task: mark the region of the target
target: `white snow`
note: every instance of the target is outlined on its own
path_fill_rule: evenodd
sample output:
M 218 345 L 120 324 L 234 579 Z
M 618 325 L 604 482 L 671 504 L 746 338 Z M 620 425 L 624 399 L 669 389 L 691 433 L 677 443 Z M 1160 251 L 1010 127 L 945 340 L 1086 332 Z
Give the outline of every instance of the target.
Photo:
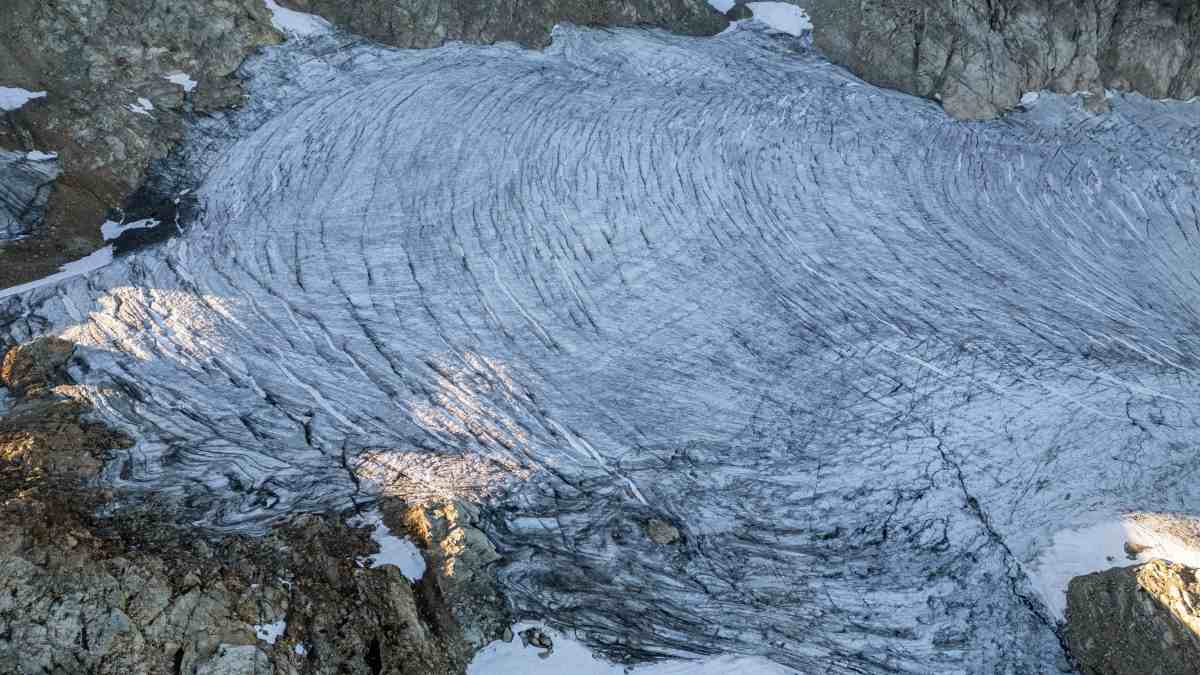
M 708 0 L 708 4 L 723 14 L 727 12 L 736 4 L 734 0 Z
M 273 0 L 263 0 L 272 13 L 272 24 L 277 30 L 293 36 L 308 36 L 326 33 L 332 30 L 331 24 L 323 18 L 310 14 L 300 12 L 282 7 Z
M 272 623 L 262 624 L 254 626 L 256 635 L 260 639 L 268 643 L 273 645 L 286 630 L 287 624 L 285 619 L 281 619 Z
M 190 92 L 194 90 L 198 84 L 198 82 L 192 79 L 187 73 L 179 72 L 174 72 L 164 76 L 164 79 L 180 86 L 186 92 Z
M 150 111 L 154 110 L 154 106 L 150 100 L 144 97 L 139 97 L 136 103 L 128 105 L 128 109 L 136 113 L 150 116 Z
M 58 155 L 53 152 L 47 153 L 39 151 L 31 151 L 26 154 L 26 159 L 33 161 L 41 161 L 57 159 Z
M 307 649 L 303 643 L 297 643 L 293 649 L 294 653 L 299 656 L 305 656 L 307 653 Z
M 373 525 L 372 539 L 380 546 L 380 552 L 361 561 L 368 562 L 371 568 L 377 568 L 386 565 L 393 565 L 399 568 L 402 574 L 411 581 L 418 581 L 426 571 L 426 563 L 418 547 L 408 538 L 396 536 L 387 527 L 378 513 L 373 512 L 363 517 L 362 524 Z
M 152 218 L 147 218 L 123 224 L 112 221 L 105 221 L 101 227 L 101 231 L 104 241 L 109 241 L 117 239 L 122 233 L 129 230 L 154 228 L 160 224 L 159 220 Z
M 806 31 L 812 30 L 813 26 L 808 16 L 802 8 L 783 2 L 751 2 L 746 5 L 752 10 L 754 19 L 764 23 L 775 30 L 795 36 L 800 36 Z
M 20 108 L 29 101 L 38 98 L 43 98 L 47 95 L 45 91 L 35 92 L 19 88 L 0 86 L 0 110 L 9 111 L 15 110 Z
M 520 623 L 511 627 L 515 637 L 509 642 L 495 641 L 479 651 L 468 667 L 468 675 L 562 675 L 568 673 L 572 675 L 725 675 L 733 673 L 740 675 L 788 675 L 796 672 L 763 658 L 727 656 L 700 661 L 667 661 L 629 669 L 596 657 L 585 645 L 550 628 L 532 623 Z M 544 659 L 539 655 L 546 650 L 533 646 L 523 646 L 519 633 L 535 625 L 553 641 L 553 651 Z
M 1029 575 L 1032 584 L 1057 619 L 1063 620 L 1068 582 L 1074 577 L 1102 570 L 1139 564 L 1157 558 L 1200 568 L 1200 549 L 1190 546 L 1176 536 L 1154 529 L 1127 516 L 1113 521 L 1103 521 L 1087 527 L 1060 531 L 1054 535 L 1051 545 L 1041 553 L 1030 568 Z M 1133 558 L 1128 557 L 1124 548 L 1126 541 L 1148 547 Z
M 35 281 L 5 289 L 0 289 L 0 299 L 19 294 L 37 288 L 55 284 L 59 282 L 101 268 L 113 261 L 113 249 L 111 245 L 98 250 L 91 254 L 79 260 L 67 263 L 61 267 L 59 272 Z
M 1036 103 L 1040 97 L 1040 92 L 1034 91 L 1023 93 L 1020 100 L 1020 104 L 1024 106 L 1030 106 Z

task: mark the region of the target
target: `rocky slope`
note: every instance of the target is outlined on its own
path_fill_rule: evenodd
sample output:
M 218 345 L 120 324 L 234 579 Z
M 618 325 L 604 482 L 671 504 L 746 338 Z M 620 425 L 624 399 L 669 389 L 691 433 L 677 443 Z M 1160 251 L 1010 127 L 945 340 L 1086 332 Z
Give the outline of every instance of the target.
M 565 22 L 580 25 L 620 26 L 650 25 L 689 35 L 711 35 L 728 26 L 728 21 L 702 0 L 540 0 L 532 2 L 509 0 L 494 2 L 483 0 L 364 0 L 356 2 L 341 0 L 284 0 L 281 4 L 303 11 L 315 13 L 353 32 L 399 47 L 433 47 L 450 40 L 484 43 L 514 41 L 530 47 L 544 47 L 550 43 L 550 30 L 556 23 Z
M 1083 675 L 1136 675 L 1146 673 L 1161 675 L 1194 675 L 1200 668 L 1200 570 L 1161 560 L 1153 560 L 1142 565 L 1112 569 L 1075 578 L 1071 581 L 1068 591 L 1068 617 L 1066 634 L 1073 656 Z
M 0 85 L 46 92 L 46 96 L 0 115 L 0 149 L 57 154 L 62 174 L 45 195 L 44 220 L 41 208 L 17 210 L 4 201 L 9 220 L 20 219 L 23 227 L 8 226 L 9 233 L 31 235 L 0 248 L 0 288 L 48 274 L 64 262 L 84 256 L 101 245 L 99 226 L 108 210 L 120 206 L 141 183 L 151 162 L 164 157 L 181 137 L 186 115 L 240 104 L 241 87 L 233 72 L 254 47 L 280 41 L 262 0 L 224 0 L 182 4 L 168 0 L 112 0 L 45 2 L 34 0 L 6 1 L 0 28 Z
M 830 58 L 871 83 L 939 100 L 949 114 L 964 119 L 990 118 L 1017 106 L 1023 93 L 1045 89 L 1063 93 L 1086 92 L 1093 109 L 1105 109 L 1104 88 L 1138 92 L 1153 98 L 1187 99 L 1200 93 L 1200 4 L 1190 0 L 994 0 L 975 2 L 944 0 L 798 0 L 813 17 L 815 44 Z
M 88 410 L 68 397 L 73 344 L 51 339 L 8 351 L 0 379 L 18 399 L 0 422 L 0 673 L 169 673 L 209 675 L 250 673 L 433 674 L 462 672 L 476 649 L 501 636 L 510 622 L 490 567 L 499 556 L 470 522 L 468 505 L 448 503 L 412 506 L 385 499 L 381 505 L 385 525 L 415 537 L 430 562 L 425 574 L 414 583 L 392 565 L 370 566 L 363 564 L 378 548 L 368 527 L 349 525 L 344 514 L 301 515 L 262 537 L 217 536 L 178 525 L 151 501 L 112 510 L 121 494 L 85 487 L 110 449 L 130 444 L 125 436 L 82 418 Z

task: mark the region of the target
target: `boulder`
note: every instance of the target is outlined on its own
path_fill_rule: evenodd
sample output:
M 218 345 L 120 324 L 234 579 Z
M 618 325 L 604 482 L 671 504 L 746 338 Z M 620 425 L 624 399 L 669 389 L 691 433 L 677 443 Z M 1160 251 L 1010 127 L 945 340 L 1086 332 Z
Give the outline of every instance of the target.
M 1078 668 L 1085 675 L 1194 675 L 1200 671 L 1200 571 L 1156 558 L 1142 565 L 1113 569 L 1077 577 L 1071 580 L 1067 591 L 1066 640 Z

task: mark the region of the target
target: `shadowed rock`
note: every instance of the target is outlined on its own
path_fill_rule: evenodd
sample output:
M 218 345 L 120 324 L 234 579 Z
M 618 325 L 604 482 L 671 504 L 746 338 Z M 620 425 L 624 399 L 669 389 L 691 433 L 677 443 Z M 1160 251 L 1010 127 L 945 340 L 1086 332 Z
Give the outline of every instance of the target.
M 1186 99 L 1200 92 L 1200 4 L 1186 0 L 1002 0 L 991 2 L 951 2 L 947 0 L 798 0 L 814 19 L 814 42 L 832 61 L 844 65 L 870 83 L 940 100 L 949 114 L 966 119 L 989 118 L 1016 107 L 1024 92 L 1048 89 L 1062 93 L 1087 92 L 1089 108 L 1105 110 L 1104 88 L 1138 92 L 1150 97 Z

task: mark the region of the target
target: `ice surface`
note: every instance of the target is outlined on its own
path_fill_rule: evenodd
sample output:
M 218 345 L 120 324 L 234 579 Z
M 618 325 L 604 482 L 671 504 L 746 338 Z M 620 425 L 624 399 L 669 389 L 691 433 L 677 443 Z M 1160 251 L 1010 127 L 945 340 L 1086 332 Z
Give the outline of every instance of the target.
M 805 11 L 796 5 L 784 2 L 751 2 L 746 5 L 751 9 L 754 19 L 763 22 L 772 29 L 795 36 L 800 36 L 806 31 L 811 31 L 813 26 Z
M 155 109 L 151 101 L 144 97 L 138 97 L 135 103 L 127 105 L 128 109 L 136 113 L 148 116 Z
M 31 100 L 39 98 L 43 98 L 47 95 L 45 91 L 34 92 L 20 88 L 0 86 L 0 110 L 8 111 L 12 111 L 20 108 Z
M 930 102 L 872 87 L 752 22 L 720 38 L 685 38 L 654 31 L 558 28 L 547 51 L 459 45 L 408 52 L 324 35 L 266 50 L 242 69 L 252 98 L 240 113 L 201 121 L 188 150 L 204 162 L 196 222 L 180 237 L 122 258 L 98 274 L 0 302 L 7 341 L 51 331 L 80 343 L 80 393 L 139 441 L 107 465 L 111 482 L 180 500 L 183 516 L 214 527 L 255 533 L 291 511 L 352 507 L 371 488 L 411 498 L 488 496 L 481 525 L 504 557 L 500 580 L 517 613 L 564 629 L 610 658 L 756 656 L 805 672 L 1054 672 L 1060 653 L 1054 614 L 1030 572 L 1059 533 L 1136 511 L 1185 511 L 1200 502 L 1196 450 L 1200 324 L 1197 107 L 1117 95 L 1110 115 L 1090 115 L 1073 98 L 1042 94 L 1034 108 L 995 122 L 956 123 Z M 679 528 L 678 542 L 655 545 L 643 528 L 652 516 Z
M 21 295 L 35 289 L 54 285 L 66 280 L 83 275 L 110 264 L 113 259 L 113 251 L 112 246 L 106 246 L 81 259 L 64 264 L 59 272 L 32 282 L 0 290 L 0 299 Z
M 101 226 L 101 230 L 102 236 L 105 241 L 110 241 L 119 238 L 122 233 L 129 230 L 138 229 L 148 229 L 156 227 L 161 224 L 159 220 L 152 218 L 146 218 L 133 221 L 126 223 L 120 223 L 106 220 Z
M 186 92 L 190 92 L 194 90 L 198 84 L 198 82 L 192 79 L 188 74 L 181 72 L 176 72 L 167 75 L 163 78 L 169 81 L 180 86 Z
M 264 0 L 265 4 L 272 13 L 272 24 L 278 30 L 291 36 L 312 36 L 329 32 L 332 28 L 328 21 L 316 15 L 300 12 L 282 7 L 274 0 Z
M 695 661 L 668 661 L 629 669 L 596 657 L 584 644 L 546 626 L 525 622 L 512 626 L 514 637 L 510 642 L 496 641 L 486 646 L 476 655 L 467 670 L 468 675 L 717 675 L 792 675 L 796 672 L 764 659 L 744 657 L 721 657 Z M 538 628 L 553 641 L 553 650 L 544 659 L 540 654 L 546 651 L 531 645 L 525 647 L 518 635 L 527 628 Z
M 45 161 L 57 159 L 57 153 L 49 153 L 38 151 L 30 151 L 26 154 L 26 158 L 32 161 Z
M 287 623 L 285 619 L 281 619 L 271 623 L 256 625 L 254 627 L 256 636 L 261 640 L 273 645 L 286 631 Z

